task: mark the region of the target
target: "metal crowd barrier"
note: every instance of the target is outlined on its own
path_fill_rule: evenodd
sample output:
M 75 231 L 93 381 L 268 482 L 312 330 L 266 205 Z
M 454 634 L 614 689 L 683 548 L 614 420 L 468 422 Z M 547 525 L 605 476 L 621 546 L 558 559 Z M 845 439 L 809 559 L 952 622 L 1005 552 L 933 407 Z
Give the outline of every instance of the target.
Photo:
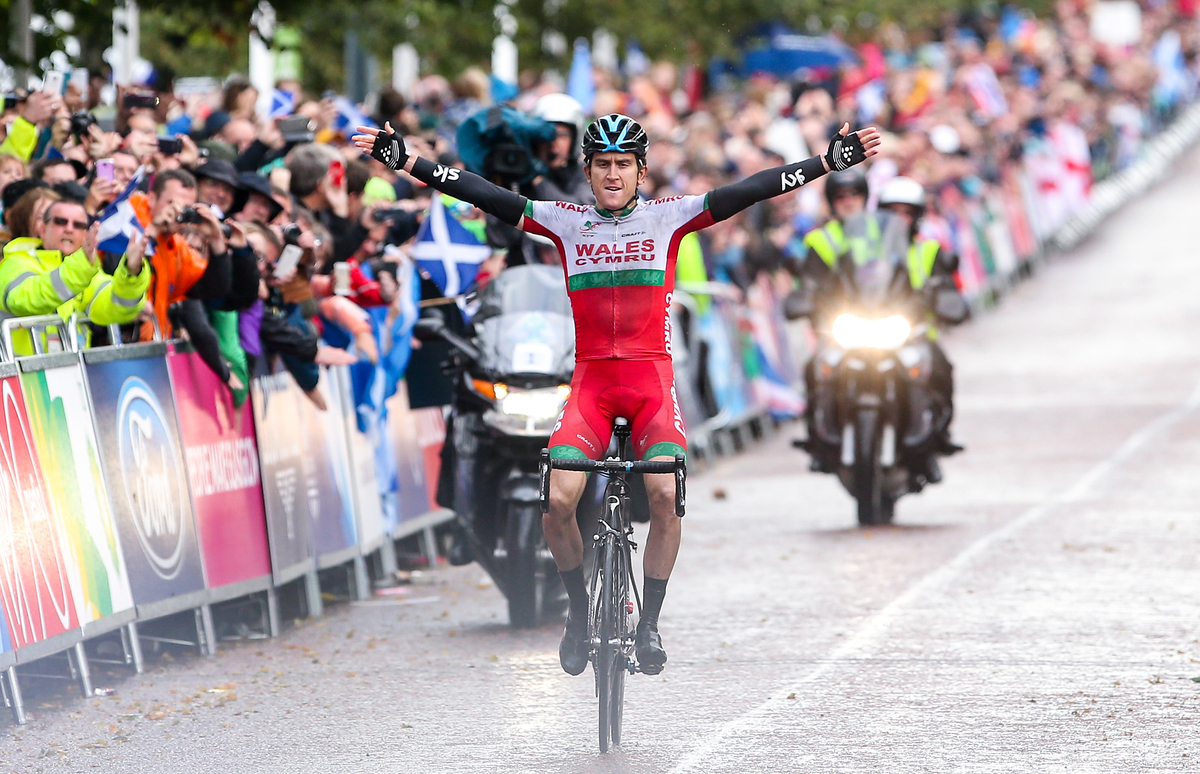
M 45 317 L 5 319 L 0 326 L 0 605 L 0 696 L 18 724 L 25 721 L 19 678 L 58 676 L 31 673 L 30 662 L 66 655 L 69 679 L 77 679 L 84 697 L 92 695 L 86 640 L 119 631 L 125 664 L 141 673 L 143 639 L 194 646 L 207 655 L 216 651 L 212 605 L 247 596 L 260 602 L 264 637 L 279 632 L 278 587 L 302 579 L 308 615 L 322 614 L 320 571 L 344 567 L 355 599 L 370 595 L 369 556 L 384 576 L 396 570 L 395 539 L 421 533 L 427 553 L 436 554 L 431 529 L 451 514 L 430 509 L 414 433 L 405 426 L 371 438 L 358 430 L 347 367 L 323 368 L 320 385 L 329 410 L 321 413 L 284 372 L 253 380 L 250 399 L 240 407 L 186 341 L 121 344 L 118 330 L 110 346 L 85 348 L 86 318 Z M 406 488 L 403 507 L 385 510 L 376 471 L 377 444 L 396 444 L 385 457 L 402 459 L 408 474 L 398 478 Z M 195 616 L 195 639 L 155 637 L 137 625 L 190 610 Z M 404 390 L 391 401 L 393 425 L 412 424 Z M 33 354 L 13 356 L 18 330 L 31 333 Z

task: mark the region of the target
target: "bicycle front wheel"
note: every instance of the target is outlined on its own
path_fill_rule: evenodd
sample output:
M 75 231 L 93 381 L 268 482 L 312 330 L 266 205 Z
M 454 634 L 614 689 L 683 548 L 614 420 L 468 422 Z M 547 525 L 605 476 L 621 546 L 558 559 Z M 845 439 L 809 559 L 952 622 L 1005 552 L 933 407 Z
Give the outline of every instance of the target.
M 621 741 L 625 679 L 628 673 L 625 647 L 625 637 L 629 630 L 628 587 L 629 578 L 625 555 L 613 545 L 613 582 L 610 586 L 611 592 L 611 608 L 614 614 L 613 641 L 613 651 L 614 657 L 611 677 L 609 722 L 612 745 L 619 745 Z
M 618 551 L 612 540 L 605 540 L 600 545 L 597 556 L 599 575 L 598 593 L 595 599 L 596 613 L 594 617 L 597 647 L 594 661 L 597 691 L 599 744 L 600 752 L 607 752 L 611 744 L 619 744 L 623 702 L 624 674 L 624 658 L 622 650 L 623 634 L 621 623 L 625 618 L 623 604 L 619 602 L 625 590 Z

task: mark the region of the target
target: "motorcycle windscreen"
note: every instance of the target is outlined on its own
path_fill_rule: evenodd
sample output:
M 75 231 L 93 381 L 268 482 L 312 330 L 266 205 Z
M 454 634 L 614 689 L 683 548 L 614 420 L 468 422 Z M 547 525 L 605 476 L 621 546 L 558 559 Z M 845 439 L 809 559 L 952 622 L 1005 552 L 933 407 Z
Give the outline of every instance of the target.
M 480 307 L 473 320 L 478 336 L 477 342 L 482 354 L 482 366 L 498 374 L 559 376 L 567 382 L 573 369 L 575 349 L 574 330 L 570 307 L 561 270 L 552 266 L 526 265 L 506 269 L 480 293 Z
M 881 307 L 888 301 L 898 277 L 904 275 L 908 247 L 907 230 L 902 220 L 884 211 L 871 214 L 855 215 L 844 222 L 844 233 L 848 251 L 854 267 L 854 283 L 857 290 L 859 303 L 867 307 Z

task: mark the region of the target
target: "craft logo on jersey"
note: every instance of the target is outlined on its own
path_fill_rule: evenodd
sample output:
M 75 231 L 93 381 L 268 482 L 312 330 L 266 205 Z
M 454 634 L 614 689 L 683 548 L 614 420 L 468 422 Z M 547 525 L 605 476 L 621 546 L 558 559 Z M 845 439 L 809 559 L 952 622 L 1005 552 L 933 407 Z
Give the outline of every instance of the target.
M 119 452 L 124 489 L 140 545 L 154 572 L 165 580 L 173 579 L 181 571 L 184 538 L 182 501 L 187 495 L 183 485 L 182 466 L 173 443 L 166 415 L 152 389 L 140 378 L 131 375 L 121 387 L 118 405 Z

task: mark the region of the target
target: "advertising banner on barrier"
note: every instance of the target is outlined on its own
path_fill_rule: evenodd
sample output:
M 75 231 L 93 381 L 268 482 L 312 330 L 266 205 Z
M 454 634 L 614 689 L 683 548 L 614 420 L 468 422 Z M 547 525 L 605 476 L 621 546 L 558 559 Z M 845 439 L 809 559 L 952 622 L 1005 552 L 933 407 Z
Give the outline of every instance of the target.
M 351 489 L 348 441 L 345 430 L 340 394 L 328 369 L 323 368 L 318 388 L 324 397 L 327 409 L 321 412 L 293 383 L 292 389 L 301 395 L 301 399 L 306 454 L 303 458 L 307 486 L 314 553 L 317 557 L 344 551 L 358 543 Z
M 104 483 L 95 428 L 82 373 L 78 364 L 24 372 L 20 377 L 32 434 L 42 465 L 48 495 L 64 531 L 73 560 L 67 563 L 77 595 L 79 622 L 86 624 L 132 608 L 133 600 L 125 559 L 118 538 L 110 497 Z
M 334 378 L 340 401 L 339 407 L 349 443 L 351 480 L 354 491 L 355 512 L 357 516 L 358 540 L 360 545 L 368 549 L 375 546 L 385 534 L 384 516 L 382 506 L 383 494 L 376 475 L 375 462 L 375 439 L 359 430 L 352 391 L 349 367 L 342 366 L 329 369 L 329 375 Z M 370 430 L 377 432 L 379 423 L 372 423 Z
M 65 559 L 67 540 L 52 510 L 19 382 L 11 365 L 0 366 L 5 376 L 0 381 L 0 510 L 0 592 L 0 598 L 7 623 L 10 646 L 16 649 L 79 628 L 77 609 Z
M 406 380 L 401 380 L 396 393 L 387 402 L 387 419 L 388 439 L 395 458 L 397 476 L 396 487 L 396 508 L 398 525 L 405 521 L 422 515 L 430 510 L 428 492 L 426 488 L 423 454 L 419 441 L 416 417 L 409 404 Z
M 87 378 L 92 397 L 105 477 L 112 500 L 136 604 L 143 605 L 204 589 L 204 579 L 189 488 L 176 419 L 176 413 L 163 346 L 145 345 L 123 351 L 85 354 Z M 153 347 L 154 356 L 145 356 L 150 350 L 142 347 Z
M 301 418 L 305 409 L 300 404 L 309 400 L 296 387 L 289 374 L 281 372 L 253 380 L 251 392 L 261 468 L 263 494 L 267 521 L 272 570 L 277 583 L 286 582 L 312 567 L 311 534 L 307 487 L 302 467 L 306 447 Z
M 195 352 L 177 353 L 168 356 L 200 544 L 208 587 L 214 588 L 270 575 L 271 569 L 257 445 L 250 402 L 234 409 L 230 392 Z

